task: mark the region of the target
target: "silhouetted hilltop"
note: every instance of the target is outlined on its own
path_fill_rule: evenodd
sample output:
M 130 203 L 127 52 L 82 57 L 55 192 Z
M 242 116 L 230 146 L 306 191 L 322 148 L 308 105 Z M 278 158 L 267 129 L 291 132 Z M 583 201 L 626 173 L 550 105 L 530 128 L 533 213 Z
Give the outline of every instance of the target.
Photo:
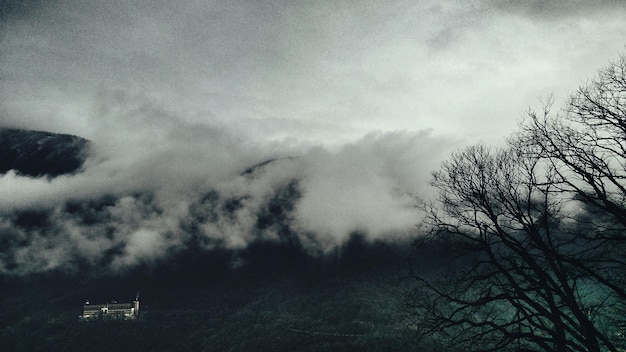
M 54 177 L 65 174 L 71 174 L 80 170 L 87 156 L 87 147 L 89 142 L 85 139 L 75 136 L 64 134 L 58 134 L 47 132 L 0 128 L 0 173 L 4 174 L 11 170 L 15 170 L 20 175 L 39 177 L 43 176 Z

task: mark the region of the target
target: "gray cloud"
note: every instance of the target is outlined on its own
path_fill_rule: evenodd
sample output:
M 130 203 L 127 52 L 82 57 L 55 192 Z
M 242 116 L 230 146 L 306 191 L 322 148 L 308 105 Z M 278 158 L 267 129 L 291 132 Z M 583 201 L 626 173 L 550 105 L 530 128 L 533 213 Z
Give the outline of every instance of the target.
M 557 20 L 565 17 L 588 16 L 594 13 L 611 11 L 615 9 L 619 11 L 623 11 L 624 5 L 623 1 L 617 0 L 594 0 L 590 1 L 580 0 L 556 0 L 543 0 L 523 1 L 507 0 L 503 1 L 493 0 L 488 0 L 483 2 L 488 6 L 500 10 L 513 13 L 518 15 L 527 16 L 548 20 Z
M 42 8 L 46 1 L 42 0 L 5 0 L 0 3 L 0 23 L 10 20 L 25 18 L 31 16 Z
M 198 155 L 186 149 L 184 143 L 168 144 L 167 151 L 156 145 L 116 151 L 99 161 L 96 147 L 94 158 L 83 173 L 49 180 L 18 176 L 12 173 L 0 177 L 0 197 L 13 201 L 3 203 L 0 213 L 1 234 L 6 245 L 0 258 L 0 272 L 18 274 L 52 270 L 75 270 L 79 264 L 111 270 L 123 270 L 139 264 L 157 263 L 193 245 L 207 249 L 222 248 L 237 251 L 258 240 L 285 241 L 290 236 L 312 253 L 323 253 L 343 244 L 350 233 L 358 231 L 372 240 L 407 236 L 420 217 L 415 205 L 428 195 L 425 183 L 437 157 L 451 149 L 449 142 L 424 133 L 371 134 L 356 142 L 333 150 L 318 148 L 311 149 L 294 158 L 277 159 L 247 173 L 233 162 L 259 155 L 237 146 L 237 142 L 212 141 Z M 192 137 L 199 131 L 187 129 L 180 131 L 178 126 L 160 134 L 190 140 L 194 148 L 203 145 Z
M 249 133 L 259 139 L 284 139 L 286 134 L 298 140 L 346 143 L 359 138 L 373 130 L 419 130 L 432 128 L 438 135 L 468 131 L 483 139 L 497 139 L 484 126 L 498 126 L 498 134 L 506 134 L 514 125 L 519 113 L 539 96 L 551 93 L 565 94 L 623 48 L 624 27 L 622 19 L 626 9 L 621 6 L 597 5 L 598 11 L 580 3 L 581 13 L 568 11 L 560 1 L 554 12 L 570 14 L 548 22 L 535 20 L 532 10 L 541 6 L 527 5 L 455 2 L 365 1 L 355 3 L 258 1 L 252 2 L 189 1 L 182 4 L 156 0 L 143 2 L 111 1 L 44 1 L 33 10 L 3 20 L 0 66 L 3 76 L 0 86 L 0 123 L 89 136 L 101 115 L 92 113 L 102 94 L 120 90 L 131 96 L 151 98 L 186 121 L 211 124 L 216 122 Z M 257 134 L 255 129 L 245 127 L 246 121 L 267 122 L 266 134 Z M 473 108 L 478 104 L 490 107 L 488 112 Z

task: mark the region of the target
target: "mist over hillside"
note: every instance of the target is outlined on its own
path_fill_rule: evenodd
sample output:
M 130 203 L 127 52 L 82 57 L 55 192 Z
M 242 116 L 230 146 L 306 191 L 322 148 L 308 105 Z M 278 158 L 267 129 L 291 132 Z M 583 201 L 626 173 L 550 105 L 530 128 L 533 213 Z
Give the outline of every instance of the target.
M 5 204 L 0 213 L 0 281 L 2 285 L 0 317 L 0 349 L 32 351 L 82 350 L 88 346 L 95 351 L 113 348 L 120 350 L 224 349 L 323 350 L 373 348 L 408 345 L 410 341 L 400 309 L 402 302 L 401 284 L 410 254 L 410 235 L 405 231 L 370 231 L 366 226 L 340 226 L 348 232 L 319 234 L 301 224 L 297 212 L 311 190 L 318 189 L 304 171 L 312 167 L 309 155 L 266 159 L 234 173 L 231 180 L 216 187 L 202 186 L 179 195 L 151 187 L 124 189 L 104 187 L 81 194 L 78 179 L 96 177 L 89 173 L 107 163 L 98 157 L 98 147 L 78 137 L 21 130 L 4 130 L 0 145 L 21 163 L 11 163 L 0 182 L 15 184 L 41 182 L 42 188 L 28 203 Z M 122 325 L 111 323 L 78 323 L 82 302 L 125 301 L 140 290 L 142 314 L 139 322 Z M 336 164 L 335 157 L 320 150 L 315 157 Z M 65 173 L 58 172 L 60 165 L 70 165 L 75 165 Z M 58 195 L 57 199 L 46 198 L 48 194 Z M 23 170 L 37 170 L 32 176 Z M 17 195 L 27 188 L 13 190 Z
M 411 238 L 419 216 L 417 210 L 427 169 L 420 164 L 420 156 L 432 152 L 436 145 L 428 134 L 372 134 L 353 144 L 334 150 L 315 148 L 272 158 L 259 154 L 258 160 L 247 165 L 233 159 L 226 164 L 215 159 L 224 157 L 220 149 L 210 148 L 203 140 L 215 134 L 188 136 L 200 141 L 198 148 L 207 147 L 206 155 L 190 149 L 191 159 L 182 159 L 187 148 L 168 143 L 169 137 L 163 137 L 161 143 L 165 148 L 110 151 L 113 144 L 103 145 L 77 137 L 21 130 L 4 130 L 1 146 L 13 156 L 4 160 L 7 171 L 0 179 L 0 194 L 5 200 L 0 207 L 0 225 L 2 248 L 0 255 L 0 273 L 11 276 L 53 272 L 100 275 L 111 272 L 125 272 L 139 266 L 154 266 L 190 252 L 230 251 L 229 267 L 245 266 L 249 260 L 242 255 L 249 247 L 262 242 L 297 248 L 304 254 L 314 257 L 335 253 L 356 233 L 369 242 Z M 252 160 L 255 153 L 239 151 L 230 157 Z M 218 139 L 207 143 L 227 143 Z

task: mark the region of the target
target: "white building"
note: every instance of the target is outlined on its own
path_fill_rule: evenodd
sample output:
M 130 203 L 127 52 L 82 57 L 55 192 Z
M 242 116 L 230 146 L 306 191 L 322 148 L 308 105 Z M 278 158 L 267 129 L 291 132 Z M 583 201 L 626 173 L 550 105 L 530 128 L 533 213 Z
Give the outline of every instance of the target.
M 139 298 L 138 297 L 131 303 L 117 303 L 117 302 L 101 304 L 91 304 L 88 300 L 83 307 L 83 314 L 79 316 L 80 321 L 93 320 L 119 320 L 136 319 L 139 315 Z

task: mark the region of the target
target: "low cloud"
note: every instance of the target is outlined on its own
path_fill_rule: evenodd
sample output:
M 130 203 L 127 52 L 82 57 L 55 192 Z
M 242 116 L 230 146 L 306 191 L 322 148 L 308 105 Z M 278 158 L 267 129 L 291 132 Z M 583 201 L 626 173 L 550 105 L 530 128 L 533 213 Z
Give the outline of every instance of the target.
M 419 203 L 429 192 L 426 183 L 431 171 L 435 169 L 439 159 L 433 157 L 446 149 L 442 140 L 436 140 L 423 132 L 418 134 L 404 133 L 370 134 L 355 143 L 343 146 L 338 151 L 332 152 L 319 148 L 313 149 L 303 156 L 306 171 L 302 185 L 304 196 L 297 204 L 296 219 L 300 229 L 317 233 L 328 245 L 333 246 L 344 242 L 352 231 L 364 232 L 371 239 L 380 238 L 386 234 L 410 229 L 416 222 L 416 209 Z
M 164 260 L 193 246 L 206 250 L 218 248 L 237 251 L 256 241 L 293 241 L 311 253 L 324 253 L 345 243 L 353 232 L 360 232 L 372 240 L 408 234 L 419 220 L 416 207 L 420 200 L 428 196 L 427 179 L 438 162 L 449 150 L 449 141 L 434 137 L 427 132 L 411 133 L 405 132 L 373 133 L 351 143 L 339 146 L 294 147 L 288 143 L 259 142 L 211 127 L 182 123 L 174 117 L 162 118 L 164 111 L 149 109 L 139 114 L 138 119 L 153 119 L 154 124 L 140 123 L 143 129 L 133 129 L 135 121 L 112 117 L 104 130 L 115 132 L 92 135 L 91 153 L 82 173 L 49 179 L 26 177 L 10 172 L 0 177 L 0 197 L 5 200 L 0 209 L 0 221 L 5 245 L 0 258 L 0 272 L 18 275 L 51 270 L 76 270 L 82 266 L 122 270 L 141 264 L 150 265 Z

